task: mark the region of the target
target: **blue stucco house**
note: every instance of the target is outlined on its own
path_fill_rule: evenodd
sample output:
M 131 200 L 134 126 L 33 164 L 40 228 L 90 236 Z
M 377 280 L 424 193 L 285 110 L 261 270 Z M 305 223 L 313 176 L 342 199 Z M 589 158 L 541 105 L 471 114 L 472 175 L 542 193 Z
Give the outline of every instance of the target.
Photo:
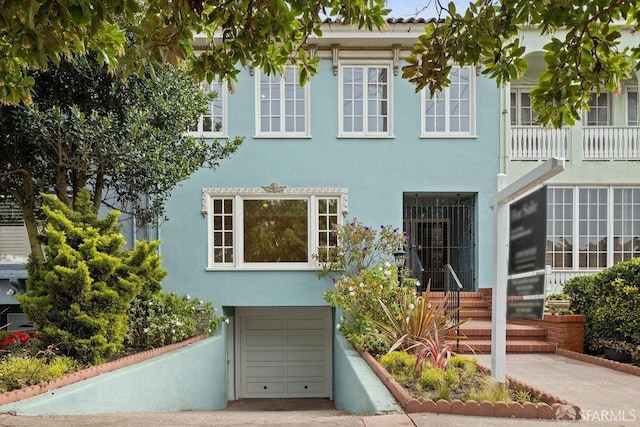
M 406 230 L 412 254 L 425 268 L 423 283 L 430 279 L 433 289 L 443 286 L 445 264 L 451 264 L 468 291 L 492 286 L 492 212 L 489 206 L 499 168 L 500 138 L 499 94 L 494 82 L 479 75 L 477 68 L 453 68 L 451 86 L 431 99 L 427 92 L 415 93 L 415 87 L 402 78 L 403 59 L 423 29 L 422 21 L 391 20 L 385 30 L 378 32 L 359 31 L 329 20 L 323 27 L 323 37 L 308 40 L 308 53 L 321 58 L 319 71 L 304 88 L 298 85 L 295 69 L 287 69 L 282 76 L 266 76 L 258 69 L 243 69 L 232 92 L 217 83 L 218 100 L 211 104 L 211 111 L 191 131 L 208 139 L 240 135 L 247 137 L 239 151 L 213 171 L 201 169 L 173 193 L 167 204 L 168 221 L 161 225 L 162 255 L 167 274 L 163 288 L 213 301 L 231 320 L 226 330 L 227 366 L 219 366 L 221 378 L 226 374 L 228 399 L 267 397 L 333 397 L 336 380 L 333 363 L 336 333 L 334 314 L 321 295 L 333 285 L 317 277 L 318 262 L 313 258 L 319 247 L 332 245 L 332 225 L 354 219 L 371 226 L 390 225 Z

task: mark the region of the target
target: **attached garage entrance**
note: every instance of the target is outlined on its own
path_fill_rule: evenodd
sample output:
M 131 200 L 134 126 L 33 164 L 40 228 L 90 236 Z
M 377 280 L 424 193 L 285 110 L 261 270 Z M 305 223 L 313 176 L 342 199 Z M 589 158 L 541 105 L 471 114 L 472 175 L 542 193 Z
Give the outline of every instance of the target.
M 237 339 L 239 356 L 238 371 L 238 398 L 286 398 L 309 397 L 331 397 L 331 331 L 331 309 L 327 307 L 239 307 L 236 311 L 239 326 Z

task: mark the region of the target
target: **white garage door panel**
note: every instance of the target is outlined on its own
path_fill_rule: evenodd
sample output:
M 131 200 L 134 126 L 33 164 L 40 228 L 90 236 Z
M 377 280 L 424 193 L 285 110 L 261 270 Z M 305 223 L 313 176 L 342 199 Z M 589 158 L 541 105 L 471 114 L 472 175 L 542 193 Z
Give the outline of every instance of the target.
M 286 373 L 289 378 L 318 378 L 322 379 L 324 376 L 324 365 L 318 365 L 316 366 L 293 366 L 287 367 Z
M 264 333 L 259 335 L 254 333 L 246 334 L 246 345 L 250 347 L 253 346 L 277 346 L 282 347 L 285 343 L 285 338 L 286 338 L 284 334 Z
M 246 331 L 265 331 L 269 330 L 278 331 L 283 331 L 285 323 L 285 319 L 272 319 L 259 317 L 257 318 L 246 318 L 245 323 Z
M 238 308 L 236 313 L 239 320 L 239 346 L 240 362 L 238 367 L 240 372 L 239 397 L 244 398 L 268 397 L 273 398 L 312 397 L 331 397 L 331 310 L 326 307 L 307 307 L 301 308 L 285 307 L 263 308 Z
M 287 362 L 323 362 L 325 358 L 323 349 L 316 350 L 291 350 L 287 351 Z
M 278 395 L 285 394 L 285 386 L 284 382 L 261 382 L 251 383 L 251 382 L 246 384 L 248 394 L 254 397 L 274 397 Z
M 247 377 L 254 378 L 283 378 L 285 375 L 285 370 L 284 366 L 281 365 L 277 366 L 255 366 L 247 367 L 246 370 Z
M 310 318 L 304 319 L 297 318 L 293 319 L 287 319 L 287 330 L 301 330 L 310 331 L 314 330 L 319 331 L 325 330 L 324 319 L 320 318 Z
M 287 389 L 288 393 L 300 396 L 304 396 L 310 394 L 317 394 L 322 392 L 325 386 L 325 382 L 321 381 L 316 382 L 289 382 L 287 385 Z
M 277 350 L 247 350 L 245 355 L 247 362 L 256 362 L 260 363 L 277 362 L 285 362 L 285 352 L 281 349 Z
M 325 337 L 322 333 L 318 333 L 304 334 L 297 333 L 293 334 L 287 334 L 286 341 L 288 346 L 324 346 L 324 341 Z

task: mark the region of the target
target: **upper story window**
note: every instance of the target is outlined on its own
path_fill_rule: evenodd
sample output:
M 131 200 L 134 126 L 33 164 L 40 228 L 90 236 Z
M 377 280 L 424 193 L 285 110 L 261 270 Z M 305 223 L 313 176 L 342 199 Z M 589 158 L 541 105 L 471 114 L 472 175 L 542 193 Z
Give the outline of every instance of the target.
M 530 96 L 530 88 L 512 88 L 510 95 L 510 118 L 512 126 L 538 126 L 536 119 L 537 114 L 532 108 Z
M 270 76 L 257 69 L 255 73 L 257 87 L 256 91 L 258 98 L 256 104 L 256 124 L 257 136 L 266 137 L 305 137 L 310 135 L 309 124 L 309 82 L 304 86 L 300 86 L 296 67 L 285 67 L 282 75 Z
M 627 126 L 639 126 L 639 120 L 638 89 L 636 85 L 632 87 L 627 87 L 626 96 L 627 94 L 627 107 L 626 105 L 627 113 Z
M 199 117 L 198 123 L 188 129 L 189 133 L 206 137 L 223 137 L 227 136 L 226 121 L 226 101 L 227 91 L 225 86 L 222 82 L 216 81 L 210 84 L 206 83 L 201 84 L 203 91 L 215 93 L 215 98 L 209 101 L 207 113 Z
M 585 126 L 606 126 L 611 125 L 610 97 L 608 92 L 604 92 L 599 95 L 592 93 L 588 102 L 589 110 L 585 114 Z
M 280 191 L 274 191 L 269 188 L 259 189 L 203 189 L 203 208 L 208 217 L 207 223 L 208 241 L 208 269 L 300 269 L 317 268 L 317 262 L 312 255 L 336 246 L 336 237 L 332 234 L 338 224 L 342 224 L 343 213 L 346 209 L 346 189 L 291 189 L 280 187 Z
M 470 67 L 461 67 L 453 66 L 449 76 L 451 82 L 450 86 L 430 97 L 429 88 L 422 89 L 422 126 L 421 133 L 423 137 L 442 136 L 473 136 L 475 132 L 475 71 Z
M 365 65 L 344 63 L 340 67 L 339 136 L 354 137 L 392 137 L 391 114 L 391 95 L 390 64 Z

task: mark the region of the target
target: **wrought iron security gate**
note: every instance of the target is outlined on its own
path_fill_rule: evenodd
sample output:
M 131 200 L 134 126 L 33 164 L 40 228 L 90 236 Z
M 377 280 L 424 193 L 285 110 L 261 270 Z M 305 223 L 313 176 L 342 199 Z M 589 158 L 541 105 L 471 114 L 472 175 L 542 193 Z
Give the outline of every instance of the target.
M 448 263 L 453 267 L 465 290 L 475 290 L 475 202 L 476 198 L 475 194 L 425 193 L 419 194 L 409 194 L 405 193 L 403 207 L 404 232 L 409 236 L 409 267 L 425 289 L 430 280 L 432 290 L 444 290 L 446 267 Z

